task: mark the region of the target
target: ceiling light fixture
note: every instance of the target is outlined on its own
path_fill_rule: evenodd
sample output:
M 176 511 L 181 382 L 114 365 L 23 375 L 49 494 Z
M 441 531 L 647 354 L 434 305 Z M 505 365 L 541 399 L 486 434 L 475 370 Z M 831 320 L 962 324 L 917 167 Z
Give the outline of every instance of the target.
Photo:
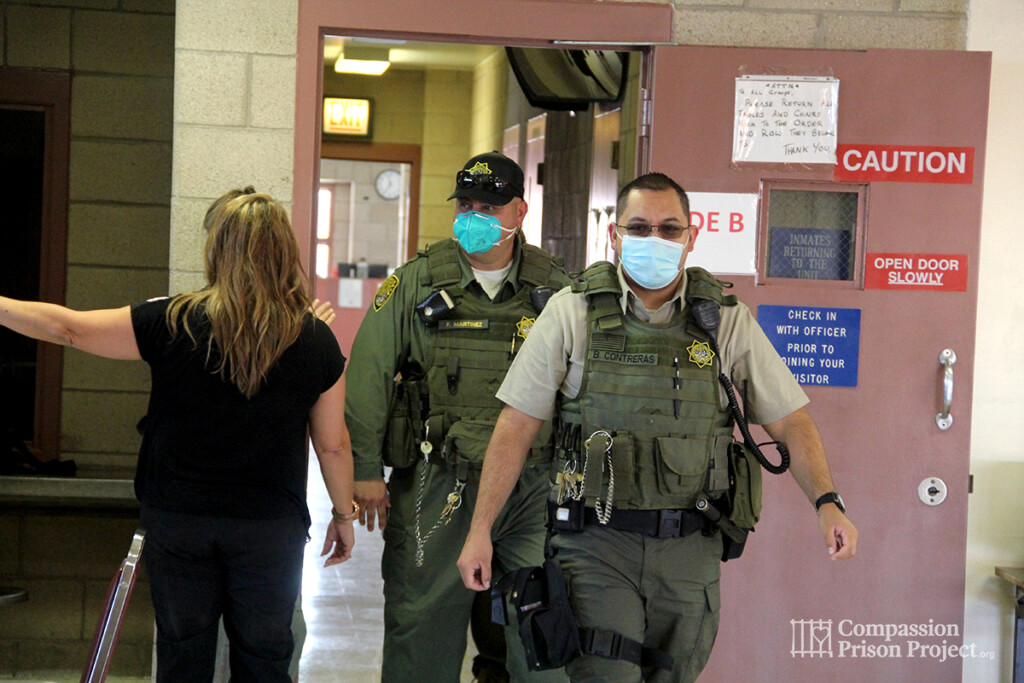
M 346 45 L 335 63 L 334 68 L 336 72 L 366 75 L 381 75 L 390 67 L 390 50 L 387 48 Z

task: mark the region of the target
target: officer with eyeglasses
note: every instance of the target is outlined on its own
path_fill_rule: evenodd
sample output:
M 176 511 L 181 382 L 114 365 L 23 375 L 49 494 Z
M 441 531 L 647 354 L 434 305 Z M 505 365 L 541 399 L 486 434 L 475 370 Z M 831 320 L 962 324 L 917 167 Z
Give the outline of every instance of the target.
M 385 541 L 382 563 L 385 603 L 382 681 L 459 682 L 470 623 L 479 653 L 472 668 L 478 681 L 565 681 L 564 671 L 529 673 L 514 626 L 504 630 L 491 622 L 489 598 L 464 587 L 454 562 L 469 529 L 486 446 L 503 404 L 493 395 L 551 294 L 569 284 L 560 260 L 525 242 L 521 228 L 527 212 L 522 169 L 511 159 L 495 151 L 470 158 L 456 176 L 450 199 L 454 201 L 453 237 L 430 244 L 383 282 L 355 338 L 351 356 L 345 415 L 352 439 L 355 468 L 354 496 L 360 507 L 360 522 L 372 530 L 377 522 Z M 542 425 L 526 448 L 526 466 L 518 488 L 495 514 L 493 571 L 502 572 L 542 561 L 547 473 L 552 456 L 550 425 Z M 384 466 L 392 468 L 385 484 Z
M 805 407 L 809 401 L 746 307 L 721 291 L 724 284 L 702 269 L 683 267 L 696 239 L 685 191 L 669 177 L 655 172 L 633 180 L 618 194 L 617 221 L 609 226 L 619 266 L 602 261 L 585 270 L 580 281 L 552 297 L 497 393 L 505 404 L 488 447 L 472 526 L 457 564 L 466 585 L 481 592 L 493 584 L 491 535 L 498 512 L 516 487 L 529 444 L 544 423 L 555 417 L 565 470 L 558 470 L 551 496 L 554 557 L 565 575 L 582 652 L 564 667 L 572 681 L 694 681 L 706 664 L 719 626 L 719 566 L 731 541 L 716 506 L 727 494 L 738 508 L 736 491 L 730 490 L 729 458 L 744 457 L 733 442 L 734 423 L 719 372 L 744 388 L 746 416 L 788 447 L 792 475 L 816 510 L 822 541 L 831 560 L 853 557 L 859 537 L 834 486 L 818 430 Z M 721 312 L 714 340 L 693 311 L 706 299 Z

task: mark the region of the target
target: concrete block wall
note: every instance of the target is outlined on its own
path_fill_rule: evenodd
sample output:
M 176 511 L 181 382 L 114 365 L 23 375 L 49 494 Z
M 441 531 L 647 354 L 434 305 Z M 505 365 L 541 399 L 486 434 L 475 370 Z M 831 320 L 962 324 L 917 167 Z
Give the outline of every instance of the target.
M 470 135 L 471 154 L 478 154 L 502 149 L 504 124 L 506 115 L 508 82 L 510 77 L 510 68 L 503 49 L 497 48 L 475 67 L 473 75 L 472 104 L 472 121 Z
M 335 73 L 332 68 L 324 68 L 323 73 L 324 96 L 366 98 L 373 100 L 372 143 L 421 144 L 423 139 L 423 104 L 425 72 L 420 70 L 391 69 L 377 77 Z
M 129 1 L 113 0 L 30 2 L 8 0 L 2 4 L 3 66 L 25 69 L 50 69 L 70 72 L 72 89 L 66 304 L 74 308 L 114 307 L 167 292 L 169 203 L 171 179 L 171 118 L 174 17 L 174 0 Z M 148 375 L 145 366 L 103 361 L 70 349 L 65 352 L 61 438 L 62 459 L 73 459 L 81 466 L 133 470 L 139 441 L 132 425 L 145 412 Z M 100 414 L 94 408 L 101 405 L 109 406 Z
M 177 0 L 174 48 L 173 173 L 170 207 L 170 262 L 169 289 L 172 294 L 205 286 L 202 259 L 202 218 L 209 204 L 229 189 L 251 185 L 290 207 L 292 195 L 297 0 L 238 0 L 215 2 L 204 0 Z
M 424 126 L 422 152 L 423 168 L 420 209 L 419 246 L 452 236 L 453 208 L 447 198 L 454 188 L 454 174 L 471 155 L 469 141 L 472 118 L 472 92 L 473 76 L 471 72 L 433 69 L 426 72 L 424 107 Z M 462 136 L 452 138 L 451 131 L 462 131 Z
M 37 677 L 53 672 L 84 669 L 109 585 L 126 554 L 137 523 L 137 512 L 131 509 L 105 512 L 85 510 L 43 511 L 33 508 L 4 508 L 0 514 L 0 583 L 25 589 L 29 595 L 28 601 L 2 607 L 0 623 L 0 678 L 30 674 Z M 149 587 L 143 568 L 128 606 L 111 667 L 113 676 L 147 676 L 152 666 L 153 614 L 149 595 Z
M 0 53 L 3 67 L 68 71 L 71 75 L 71 111 L 66 303 L 76 309 L 115 307 L 167 292 L 171 172 L 174 17 L 174 0 L 49 0 L 45 3 L 7 0 L 0 4 Z M 132 508 L 111 513 L 63 508 L 0 509 L 0 584 L 26 588 L 30 601 L 5 607 L 0 622 L 0 677 L 60 670 L 81 670 L 86 661 L 109 582 L 126 553 L 138 516 Z M 82 471 L 98 467 L 132 476 L 140 441 L 134 425 L 146 409 L 150 376 L 144 364 L 102 360 L 68 348 L 64 355 L 61 438 L 62 459 L 74 459 Z M 147 675 L 151 668 L 153 619 L 146 582 L 142 580 L 130 607 L 111 671 L 119 675 Z
M 969 0 L 694 0 L 674 3 L 673 39 L 677 44 L 794 48 L 861 49 L 880 48 L 962 50 L 966 47 L 967 25 Z
M 339 187 L 344 196 L 334 199 L 334 215 L 332 251 L 334 260 L 329 266 L 334 267 L 340 262 L 356 262 L 363 260 L 370 264 L 385 264 L 392 269 L 397 267 L 399 234 L 397 229 L 400 213 L 399 200 L 381 198 L 375 191 L 375 182 L 378 174 L 387 169 L 400 170 L 400 163 L 323 159 L 321 166 L 321 179 L 344 179 L 352 184 L 356 199 L 354 220 L 355 236 L 352 247 L 352 258 L 349 260 L 349 216 L 350 206 L 347 182 Z

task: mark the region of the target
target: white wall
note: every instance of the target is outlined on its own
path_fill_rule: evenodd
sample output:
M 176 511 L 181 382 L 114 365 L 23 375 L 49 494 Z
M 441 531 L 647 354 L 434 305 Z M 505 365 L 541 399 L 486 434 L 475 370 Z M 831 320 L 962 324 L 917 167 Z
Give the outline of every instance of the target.
M 1012 652 L 1012 586 L 994 576 L 994 566 L 1024 566 L 1024 391 L 1024 293 L 1019 283 L 1024 241 L 1024 169 L 1024 142 L 1019 125 L 1024 84 L 1024 58 L 1019 45 L 1024 32 L 1024 4 L 1017 0 L 971 0 L 967 49 L 993 52 L 993 58 L 982 231 L 976 362 L 971 449 L 971 470 L 974 476 L 974 491 L 969 500 L 964 644 L 976 643 L 979 650 L 995 650 L 995 660 L 964 658 L 963 681 L 1009 681 L 1011 676 Z M 949 104 L 955 107 L 956 93 L 949 93 Z

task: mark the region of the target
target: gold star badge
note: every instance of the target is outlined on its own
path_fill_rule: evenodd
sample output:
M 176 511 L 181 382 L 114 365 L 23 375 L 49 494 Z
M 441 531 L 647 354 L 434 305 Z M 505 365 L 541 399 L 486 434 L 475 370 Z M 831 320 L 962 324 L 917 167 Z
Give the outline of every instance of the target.
M 521 338 L 526 339 L 536 321 L 536 318 L 531 318 L 523 317 L 517 324 L 517 330 L 518 334 Z
M 715 355 L 707 342 L 695 341 L 687 348 L 689 355 L 689 361 L 702 368 L 711 365 Z
M 487 163 L 483 162 L 478 162 L 471 168 L 467 171 L 474 174 L 481 174 L 490 175 L 491 172 Z

